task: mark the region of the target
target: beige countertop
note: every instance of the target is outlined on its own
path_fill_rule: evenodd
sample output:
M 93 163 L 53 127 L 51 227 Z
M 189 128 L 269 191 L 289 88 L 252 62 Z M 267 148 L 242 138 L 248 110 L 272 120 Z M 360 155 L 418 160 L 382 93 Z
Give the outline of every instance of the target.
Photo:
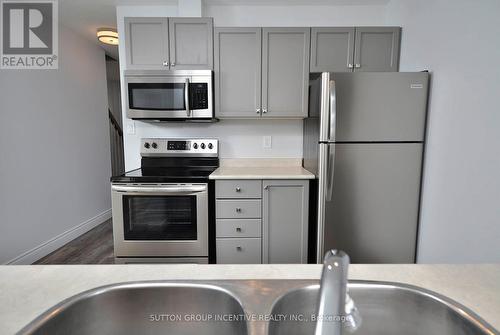
M 222 166 L 213 172 L 208 178 L 217 180 L 224 179 L 315 179 L 314 175 L 305 169 L 299 166 L 275 167 L 238 167 Z
M 320 279 L 321 265 L 200 265 L 186 264 L 184 265 L 72 265 L 0 266 L 0 334 L 5 335 L 14 334 L 40 314 L 62 300 L 86 290 L 104 285 L 121 282 L 147 280 L 209 280 L 232 279 Z M 468 307 L 496 328 L 500 330 L 500 264 L 494 265 L 351 265 L 349 272 L 349 279 L 357 279 L 399 282 L 419 286 L 444 295 Z
M 209 176 L 210 179 L 314 179 L 316 176 L 302 167 L 302 159 L 298 158 L 274 158 L 270 159 L 262 158 L 234 158 L 230 159 L 220 159 L 220 167 Z

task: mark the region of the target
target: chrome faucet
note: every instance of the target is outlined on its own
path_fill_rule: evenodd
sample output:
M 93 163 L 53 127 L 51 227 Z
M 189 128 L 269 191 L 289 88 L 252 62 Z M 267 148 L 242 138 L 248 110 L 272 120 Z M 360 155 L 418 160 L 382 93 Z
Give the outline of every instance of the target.
M 349 256 L 342 251 L 336 250 L 331 250 L 326 253 L 324 258 L 317 312 L 317 319 L 315 335 L 341 335 L 344 329 L 350 332 L 353 332 L 360 327 L 361 319 L 359 313 L 348 293 L 347 282 L 348 267 L 350 263 Z

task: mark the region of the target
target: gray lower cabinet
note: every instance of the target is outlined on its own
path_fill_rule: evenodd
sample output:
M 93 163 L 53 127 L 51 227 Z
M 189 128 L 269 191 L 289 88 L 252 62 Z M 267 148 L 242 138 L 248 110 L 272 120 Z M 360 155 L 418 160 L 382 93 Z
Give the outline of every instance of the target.
M 288 28 L 263 28 L 262 69 L 262 116 L 266 118 L 278 118 L 282 117 L 291 118 L 295 117 L 302 118 L 307 116 L 308 96 L 309 65 L 310 43 L 310 28 L 299 28 L 292 27 Z
M 125 18 L 125 35 L 124 39 L 126 54 L 126 69 L 168 69 L 169 57 L 168 34 L 168 18 Z
M 307 263 L 308 243 L 308 224 L 309 202 L 309 181 L 305 180 L 263 180 L 263 214 L 262 218 L 263 226 L 263 263 Z
M 355 72 L 394 72 L 398 71 L 399 65 L 400 41 L 400 37 L 401 27 L 356 27 L 354 60 Z
M 216 251 L 217 263 L 222 264 L 250 264 L 261 263 L 261 238 L 217 238 L 217 249 Z
M 261 28 L 216 28 L 214 33 L 215 45 L 214 51 L 215 57 L 215 99 L 216 113 L 219 118 L 253 118 L 260 116 L 261 106 L 261 51 L 262 47 L 261 36 Z
M 217 263 L 307 263 L 308 235 L 309 191 L 309 180 L 216 180 L 216 251 Z M 242 198 L 244 194 L 249 198 Z
M 354 67 L 354 51 L 355 31 L 355 27 L 320 27 L 311 29 L 311 45 L 310 72 L 351 72 Z
M 213 69 L 213 18 L 169 18 L 169 35 L 170 57 L 170 65 L 171 69 L 187 70 L 204 69 Z
M 156 69 L 186 69 L 190 70 L 199 69 L 213 69 L 213 18 L 178 18 L 146 17 L 126 17 L 125 22 L 125 32 L 126 68 L 143 70 Z

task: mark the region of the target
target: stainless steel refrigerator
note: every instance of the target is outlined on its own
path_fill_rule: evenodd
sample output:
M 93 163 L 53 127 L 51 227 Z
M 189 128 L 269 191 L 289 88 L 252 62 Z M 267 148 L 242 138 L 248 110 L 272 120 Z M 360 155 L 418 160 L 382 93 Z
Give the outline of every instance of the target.
M 406 73 L 402 72 L 382 73 L 311 73 L 309 91 L 309 117 L 304 122 L 304 167 L 315 173 L 318 179 L 317 245 L 315 258 L 320 262 L 325 251 L 332 248 L 341 249 L 348 253 L 353 263 L 414 263 L 415 261 L 426 116 L 428 88 L 428 72 Z

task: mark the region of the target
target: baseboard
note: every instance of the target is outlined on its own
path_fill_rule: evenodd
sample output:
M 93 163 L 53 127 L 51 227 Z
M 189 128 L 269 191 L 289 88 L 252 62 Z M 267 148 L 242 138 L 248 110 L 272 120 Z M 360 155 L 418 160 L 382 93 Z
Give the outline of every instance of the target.
M 20 255 L 5 264 L 20 265 L 27 265 L 31 264 L 54 251 L 102 223 L 111 218 L 111 209 L 107 210 L 59 235 Z

